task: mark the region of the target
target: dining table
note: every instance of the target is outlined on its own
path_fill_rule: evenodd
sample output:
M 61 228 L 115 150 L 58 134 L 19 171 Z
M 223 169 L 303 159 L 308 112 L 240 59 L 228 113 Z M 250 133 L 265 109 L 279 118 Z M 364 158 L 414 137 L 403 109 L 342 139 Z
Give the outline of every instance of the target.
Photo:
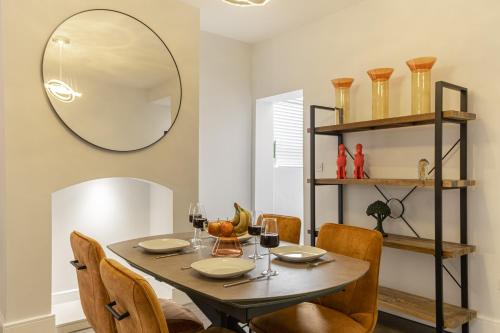
M 363 277 L 369 269 L 369 262 L 335 253 L 328 252 L 314 263 L 327 262 L 320 265 L 282 261 L 272 255 L 272 267 L 280 273 L 275 276 L 255 280 L 251 282 L 229 287 L 223 285 L 259 276 L 268 266 L 267 250 L 259 246 L 264 258 L 255 261 L 256 268 L 242 276 L 230 279 L 216 279 L 203 276 L 189 267 L 193 262 L 212 257 L 213 238 L 207 235 L 202 238 L 202 247 L 196 250 L 180 252 L 176 255 L 166 256 L 146 252 L 137 245 L 141 242 L 158 238 L 166 238 L 190 240 L 194 233 L 175 233 L 128 240 L 108 245 L 109 249 L 136 269 L 187 294 L 191 299 L 214 325 L 227 328 L 237 332 L 244 332 L 241 325 L 248 323 L 254 317 L 330 294 L 342 292 L 346 286 Z M 241 258 L 246 258 L 254 252 L 253 240 L 242 244 L 243 254 Z M 281 241 L 280 246 L 295 245 Z

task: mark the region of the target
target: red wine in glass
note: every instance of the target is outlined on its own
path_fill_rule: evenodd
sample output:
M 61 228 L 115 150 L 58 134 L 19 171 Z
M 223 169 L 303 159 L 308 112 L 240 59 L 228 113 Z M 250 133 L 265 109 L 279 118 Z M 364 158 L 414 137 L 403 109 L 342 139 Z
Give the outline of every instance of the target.
M 203 216 L 200 214 L 189 214 L 189 222 L 192 223 L 193 223 L 193 222 L 195 218 L 200 218 Z
M 193 221 L 193 224 L 194 228 L 201 229 L 205 228 L 204 227 L 204 225 L 207 220 L 208 219 L 204 218 L 200 215 L 194 217 L 192 223 Z
M 261 234 L 262 226 L 260 225 L 249 225 L 248 228 L 248 233 L 253 236 L 259 236 Z
M 280 242 L 278 233 L 265 233 L 267 234 L 262 234 L 260 238 L 260 245 L 266 248 L 273 248 L 278 247 Z

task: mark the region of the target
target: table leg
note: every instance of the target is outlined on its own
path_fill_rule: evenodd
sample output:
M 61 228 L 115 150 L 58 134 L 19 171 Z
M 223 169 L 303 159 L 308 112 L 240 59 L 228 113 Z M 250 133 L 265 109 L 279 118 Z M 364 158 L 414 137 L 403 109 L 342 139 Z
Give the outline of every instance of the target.
M 226 328 L 238 333 L 246 333 L 239 325 L 240 321 L 239 320 L 220 310 L 213 306 L 213 304 L 209 304 L 200 297 L 193 295 L 189 295 L 192 300 L 211 322 L 215 326 Z

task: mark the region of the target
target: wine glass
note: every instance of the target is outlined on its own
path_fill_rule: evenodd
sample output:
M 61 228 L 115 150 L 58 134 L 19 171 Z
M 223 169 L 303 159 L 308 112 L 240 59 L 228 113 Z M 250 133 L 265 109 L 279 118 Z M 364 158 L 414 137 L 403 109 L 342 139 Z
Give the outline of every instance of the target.
M 193 224 L 194 212 L 194 210 L 196 206 L 196 204 L 191 202 L 189 205 L 189 207 L 188 220 L 190 224 Z M 193 239 L 191 239 L 191 242 L 195 241 L 194 240 L 194 236 L 193 234 Z
M 194 236 L 192 240 L 192 247 L 195 249 L 199 249 L 201 246 L 201 233 L 204 228 L 205 222 L 207 221 L 205 209 L 203 205 L 198 203 L 193 206 L 190 216 L 190 219 L 192 215 L 192 222 L 194 229 Z
M 252 214 L 248 228 L 248 232 L 254 239 L 254 253 L 250 255 L 249 256 L 250 259 L 255 259 L 253 260 L 261 259 L 264 257 L 263 256 L 259 254 L 257 241 L 259 236 L 261 235 L 262 223 L 261 219 L 263 215 L 259 212 L 257 211 L 253 211 Z
M 268 268 L 261 274 L 267 276 L 273 276 L 278 275 L 278 271 L 272 270 L 271 265 L 271 248 L 278 247 L 280 242 L 279 239 L 278 226 L 276 218 L 264 218 L 262 222 L 262 227 L 260 239 L 260 245 L 268 249 Z

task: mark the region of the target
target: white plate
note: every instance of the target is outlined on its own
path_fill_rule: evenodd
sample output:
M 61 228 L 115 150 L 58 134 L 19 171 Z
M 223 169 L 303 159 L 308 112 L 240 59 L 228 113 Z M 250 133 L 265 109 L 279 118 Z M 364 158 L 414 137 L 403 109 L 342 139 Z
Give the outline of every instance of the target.
M 316 247 L 308 246 L 284 246 L 272 249 L 271 253 L 275 255 L 280 259 L 285 261 L 296 262 L 306 262 L 311 261 L 317 259 L 326 254 L 327 251 Z
M 178 251 L 191 245 L 188 241 L 177 239 L 170 239 L 164 238 L 166 239 L 154 239 L 146 241 L 140 242 L 138 246 L 148 252 L 155 253 L 168 253 Z
M 237 258 L 211 258 L 198 261 L 191 264 L 191 268 L 201 274 L 208 277 L 221 279 L 226 278 L 232 278 L 240 276 L 255 269 L 256 266 L 254 260 L 248 260 Z
M 251 234 L 246 233 L 242 235 L 237 237 L 240 242 L 240 243 L 244 243 L 251 239 L 253 236 L 249 235 Z M 219 237 L 209 234 L 210 237 L 214 238 L 218 238 Z

